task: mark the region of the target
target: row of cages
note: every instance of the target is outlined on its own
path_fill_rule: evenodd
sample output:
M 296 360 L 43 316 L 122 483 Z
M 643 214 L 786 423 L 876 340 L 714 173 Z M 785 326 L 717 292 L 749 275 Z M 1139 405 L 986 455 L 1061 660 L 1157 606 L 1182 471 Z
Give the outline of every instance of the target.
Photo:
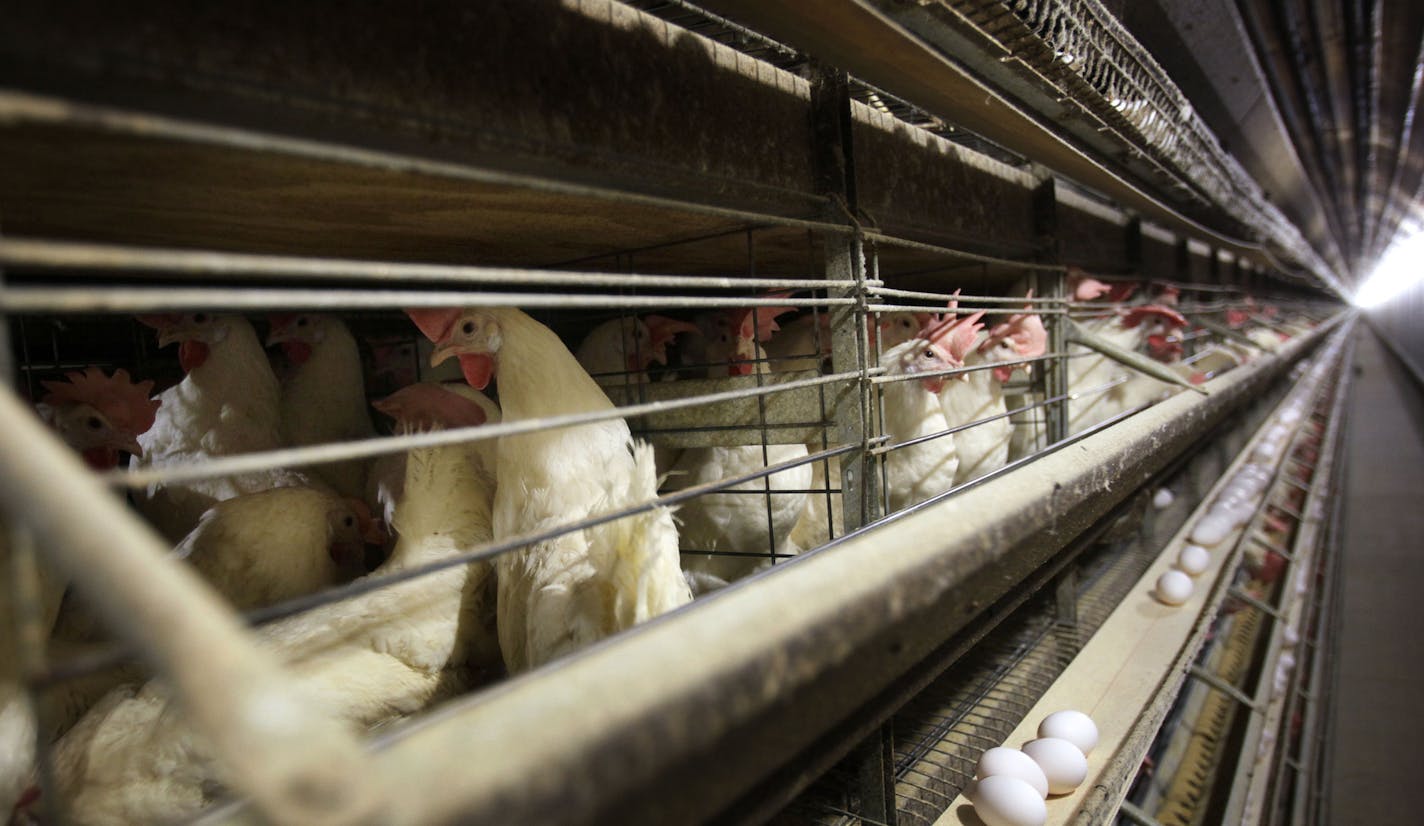
M 937 290 L 901 289 L 881 261 L 885 245 L 852 237 L 807 245 L 807 269 L 826 278 L 757 277 L 757 229 L 746 229 L 742 267 L 724 277 L 639 274 L 634 251 L 618 257 L 616 272 L 424 267 L 448 292 L 400 279 L 399 265 L 370 265 L 313 288 L 316 269 L 342 270 L 338 261 L 7 240 L 4 294 L 16 391 L 189 566 L 255 627 L 254 634 L 323 690 L 328 712 L 365 731 L 558 659 L 591 643 L 834 543 L 846 535 L 937 503 L 1125 418 L 1176 392 L 1190 392 L 1308 332 L 1330 315 L 1330 305 L 1252 295 L 1227 285 L 1091 274 L 1055 265 L 969 261 L 942 249 Z M 18 764 L 8 784 L 19 812 L 44 812 L 52 800 L 79 823 L 193 814 L 222 795 L 222 768 L 206 765 L 178 795 L 168 788 L 149 797 L 108 787 L 115 765 L 134 772 L 166 759 L 147 727 L 165 720 L 159 740 L 191 748 L 192 733 L 133 688 L 148 675 L 80 594 L 51 576 L 25 620 L 50 638 L 30 677 L 41 711 L 37 740 L 46 774 Z M 376 648 L 399 662 L 364 672 L 353 657 Z M 455 290 L 459 282 L 483 280 L 497 289 Z M 327 631 L 360 616 L 360 633 Z M 113 709 L 129 702 L 142 725 Z
M 158 1 L 149 15 L 83 9 L 95 28 L 66 26 L 47 8 L 20 9 L 0 48 L 0 254 L 1 365 L 14 381 L 0 411 L 9 588 L 0 589 L 0 808 L 18 822 L 145 823 L 242 817 L 219 802 L 247 796 L 268 821 L 363 822 L 382 795 L 411 822 L 481 819 L 441 793 L 471 796 L 497 760 L 466 768 L 433 747 L 425 771 L 386 761 L 376 773 L 355 739 L 387 756 L 460 712 L 558 684 L 581 686 L 578 666 L 669 625 L 778 588 L 862 538 L 950 508 L 1182 392 L 1239 400 L 1312 345 L 1339 309 L 1287 271 L 1265 273 L 1269 250 L 1208 232 L 1190 241 L 854 77 L 685 4 L 583 1 L 331 15 L 317 5 L 270 13 L 223 6 L 197 16 Z M 718 809 L 805 730 L 662 784 L 679 798 L 629 813 L 627 783 L 657 784 L 648 743 L 692 743 L 680 717 L 657 737 L 550 729 L 568 698 L 558 696 L 512 734 L 504 716 L 486 719 L 473 738 L 508 760 L 548 745 L 535 771 L 484 797 L 489 822 L 682 822 Z M 835 718 L 862 685 L 821 704 L 768 699 L 814 666 L 768 644 L 778 662 L 750 672 L 750 693 L 709 681 L 696 729 L 727 747 L 726 722 L 744 713 L 761 734 L 819 708 Z M 610 693 L 578 697 L 576 721 L 613 725 L 635 696 L 647 710 L 673 706 L 629 673 Z M 778 631 L 741 616 L 697 643 L 717 662 Z M 868 628 L 908 604 L 851 605 L 852 581 L 827 586 Z M 809 634 L 792 648 L 825 653 L 871 650 Z M 780 606 L 784 627 L 810 614 L 809 600 Z M 967 530 L 947 521 L 942 546 L 964 545 Z M 911 645 L 893 642 L 883 683 Z M 1177 432 L 1224 415 L 1224 401 Z M 1005 555 L 1031 558 L 1006 538 Z

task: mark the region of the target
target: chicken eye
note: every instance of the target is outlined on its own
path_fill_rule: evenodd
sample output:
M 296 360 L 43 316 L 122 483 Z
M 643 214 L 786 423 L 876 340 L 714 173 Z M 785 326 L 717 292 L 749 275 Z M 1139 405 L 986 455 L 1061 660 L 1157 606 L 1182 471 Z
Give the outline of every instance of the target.
M 102 429 L 103 425 L 102 421 L 97 416 L 90 416 L 85 423 L 88 428 L 92 430 L 98 430 Z
M 197 324 L 205 324 L 210 319 L 207 313 L 195 313 L 192 317 L 192 321 Z
M 933 351 L 927 348 L 922 352 L 922 357 L 928 359 L 932 359 L 934 356 Z
M 348 514 L 343 520 L 343 525 L 348 528 L 354 527 L 355 521 L 354 517 Z
M 473 321 L 465 321 L 461 328 L 463 334 L 468 336 L 474 334 L 476 327 Z
M 298 318 L 295 323 L 297 327 L 304 327 L 308 325 L 308 319 L 304 316 Z

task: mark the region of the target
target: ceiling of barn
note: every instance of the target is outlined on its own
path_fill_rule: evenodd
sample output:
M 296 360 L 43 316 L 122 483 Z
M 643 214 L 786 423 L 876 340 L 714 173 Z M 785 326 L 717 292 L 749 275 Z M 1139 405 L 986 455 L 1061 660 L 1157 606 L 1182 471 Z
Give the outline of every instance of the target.
M 1358 285 L 1395 235 L 1424 229 L 1424 124 L 1414 124 L 1424 84 L 1420 68 L 1424 50 L 1424 3 L 1411 0 L 1110 0 L 1106 4 L 1170 74 L 1226 148 L 1260 183 L 1271 200 L 1294 221 L 1347 284 Z

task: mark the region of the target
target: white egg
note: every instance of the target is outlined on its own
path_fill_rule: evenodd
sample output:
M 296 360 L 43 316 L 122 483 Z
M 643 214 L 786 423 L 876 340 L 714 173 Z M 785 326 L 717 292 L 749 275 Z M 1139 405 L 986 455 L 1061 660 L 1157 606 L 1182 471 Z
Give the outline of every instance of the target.
M 1039 724 L 1038 731 L 1039 738 L 1054 738 L 1066 740 L 1078 747 L 1087 756 L 1099 742 L 1099 734 L 1096 724 L 1087 714 L 1074 710 L 1064 710 L 1050 714 Z
M 992 776 L 1004 776 L 1015 777 L 1026 782 L 1037 790 L 1042 798 L 1048 795 L 1048 782 L 1042 770 L 1034 760 L 1020 750 L 1007 747 L 996 747 L 988 750 L 981 756 L 976 767 L 976 777 L 982 779 Z
M 1174 500 L 1174 495 L 1171 490 L 1164 488 L 1159 488 L 1153 496 L 1153 504 L 1155 508 L 1159 510 L 1164 509 L 1170 506 Z
M 1064 794 L 1072 791 L 1083 782 L 1087 774 L 1087 758 L 1078 747 L 1069 741 L 1057 738 L 1040 738 L 1024 744 L 1023 751 L 1035 760 L 1043 770 L 1049 784 L 1050 794 Z
M 1202 546 L 1213 546 L 1221 542 L 1232 530 L 1231 521 L 1226 517 L 1213 513 L 1209 513 L 1196 522 L 1190 536 L 1191 541 Z
M 978 781 L 972 798 L 975 810 L 981 820 L 988 826 L 1042 826 L 1048 817 L 1045 800 L 1030 784 L 1018 778 L 1005 775 L 993 775 Z
M 1176 567 L 1183 572 L 1194 577 L 1204 573 L 1210 565 L 1211 558 L 1209 552 L 1200 546 L 1188 544 L 1183 547 L 1177 556 Z
M 1171 570 L 1161 575 L 1157 581 L 1154 596 L 1162 603 L 1173 606 L 1185 603 L 1191 596 L 1193 589 L 1192 579 L 1186 574 L 1177 570 Z

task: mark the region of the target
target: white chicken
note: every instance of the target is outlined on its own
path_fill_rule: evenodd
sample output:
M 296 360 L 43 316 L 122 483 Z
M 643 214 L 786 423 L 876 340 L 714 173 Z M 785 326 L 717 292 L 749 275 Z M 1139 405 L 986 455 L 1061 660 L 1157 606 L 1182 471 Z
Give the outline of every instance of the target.
M 153 381 L 135 383 L 123 368 L 108 376 L 96 367 L 67 373 L 64 381 L 42 381 L 46 393 L 35 406 L 37 414 L 96 471 L 117 467 L 121 452 L 141 453 L 137 437 L 152 426 L 160 402 L 149 399 Z M 18 676 L 19 653 L 11 622 L 16 613 L 11 601 L 12 591 L 7 581 L 0 593 L 0 675 L 0 812 L 10 812 L 30 784 L 35 753 L 36 723 Z M 56 624 L 66 583 L 63 576 L 42 566 L 38 568 L 40 629 L 47 635 Z M 6 535 L 0 532 L 0 570 L 11 571 Z M 61 707 L 68 706 L 67 685 L 52 689 L 51 700 Z
M 281 380 L 281 434 L 287 444 L 297 446 L 366 439 L 374 435 L 367 402 L 361 361 L 356 341 L 345 324 L 338 317 L 316 314 L 274 314 L 269 317 L 270 325 L 266 346 L 280 345 L 293 370 Z M 354 459 L 312 466 L 310 473 L 344 496 L 356 498 L 365 496 L 368 459 Z
M 938 396 L 948 425 L 957 427 L 976 422 L 980 423 L 957 432 L 953 436 L 959 460 L 955 483 L 962 484 L 1003 467 L 1007 463 L 1013 426 L 1006 413 L 1003 385 L 1017 368 L 1029 369 L 1027 364 L 1016 367 L 997 367 L 960 374 L 960 381 L 948 381 Z M 1047 334 L 1040 317 L 1031 313 L 1012 313 L 1008 319 L 992 328 L 964 358 L 965 367 L 1037 357 L 1046 351 Z
M 497 557 L 499 643 L 509 672 L 525 671 L 689 602 L 692 597 L 679 566 L 677 535 L 671 512 L 658 508 L 558 536 Z M 497 541 L 554 528 L 583 518 L 656 499 L 657 480 L 651 446 L 632 440 L 626 422 L 616 418 L 597 423 L 502 437 L 497 446 L 494 534 Z M 407 311 L 435 346 L 433 364 L 456 356 L 469 385 L 481 390 L 497 374 L 501 404 L 507 421 L 613 409 L 608 397 L 551 330 L 513 307 Z
M 1070 400 L 1068 433 L 1077 433 L 1146 402 L 1159 398 L 1172 390 L 1171 385 L 1095 353 L 1069 363 L 1069 392 L 1088 394 Z M 1099 334 L 1124 349 L 1136 352 L 1144 349 L 1156 360 L 1169 363 L 1180 357 L 1182 350 L 1180 339 L 1172 332 L 1187 325 L 1186 319 L 1171 308 L 1160 305 L 1140 305 L 1119 311 L 1111 325 L 1103 325 Z M 1112 381 L 1119 382 L 1103 391 L 1101 386 Z M 1075 344 L 1070 353 L 1087 350 Z
M 259 643 L 284 659 L 300 692 L 358 731 L 410 715 L 470 687 L 500 663 L 495 636 L 493 579 L 488 563 L 473 562 L 432 573 L 335 603 L 259 628 Z M 55 746 L 56 785 L 68 802 L 66 814 L 80 824 L 155 823 L 190 817 L 212 803 L 221 792 L 222 773 L 162 686 L 154 682 L 116 689 Z M 492 540 L 491 511 L 494 481 L 477 445 L 459 445 L 413 451 L 406 465 L 405 494 L 397 507 L 395 525 L 400 534 L 394 553 L 371 577 L 384 576 L 466 552 Z M 436 385 L 420 385 L 392 396 L 382 404 L 408 427 L 462 426 L 498 419 L 498 410 L 486 399 L 470 402 Z
M 943 435 L 890 450 L 885 456 L 885 492 L 889 510 L 896 511 L 920 502 L 953 487 L 960 462 L 953 435 Z M 947 318 L 883 353 L 879 361 L 888 377 L 909 376 L 962 367 L 966 355 L 976 343 L 982 312 L 963 318 Z M 881 403 L 884 431 L 893 445 L 944 432 L 948 427 L 938 396 L 947 381 L 942 375 L 924 378 L 890 381 L 883 386 Z
M 500 419 L 499 409 L 487 396 L 463 382 L 441 382 L 432 381 L 408 385 L 385 399 L 372 403 L 376 409 L 394 419 L 397 430 L 413 428 L 423 430 L 476 426 Z M 403 452 L 378 456 L 368 477 L 368 499 L 381 509 L 380 517 L 386 526 L 393 523 L 396 508 L 403 495 L 406 472 L 406 456 Z M 493 469 L 495 465 L 495 441 L 483 440 L 474 445 L 485 467 Z
M 378 545 L 385 541 L 384 531 L 363 502 L 305 486 L 289 486 L 234 497 L 214 504 L 201 518 L 198 525 L 174 548 L 173 556 L 185 559 L 238 610 L 247 610 L 323 590 L 363 574 L 364 543 Z
M 773 553 L 796 553 L 798 549 L 787 541 L 805 506 L 813 473 L 810 465 L 799 465 L 759 479 L 727 487 L 728 493 L 708 493 L 683 503 L 678 514 L 683 567 L 697 594 L 713 590 L 770 565 Z M 678 490 L 719 481 L 808 456 L 805 444 L 768 444 L 684 449 L 669 475 L 667 489 Z M 770 337 L 776 328 L 775 316 L 793 309 L 758 307 L 755 321 L 751 309 L 729 311 L 719 332 L 705 347 L 711 379 L 752 372 L 768 375 L 770 371 L 758 341 Z
M 159 346 L 179 343 L 179 362 L 187 374 L 183 381 L 159 395 L 162 403 L 154 426 L 138 439 L 145 455 L 130 466 L 200 463 L 215 457 L 275 449 L 282 446 L 280 393 L 276 378 L 252 326 L 243 317 L 199 312 L 182 315 L 142 316 L 140 321 L 159 330 Z M 239 495 L 278 487 L 309 483 L 304 475 L 280 468 L 264 472 L 204 480 L 155 484 L 135 494 L 136 504 L 154 526 L 172 542 L 178 542 L 196 526 L 200 518 L 215 503 Z
M 832 457 L 826 460 L 814 462 L 808 495 L 801 513 L 789 536 L 792 545 L 802 550 L 817 548 L 829 542 L 833 534 L 844 530 L 844 496 L 835 489 L 841 484 L 842 472 L 839 457 Z M 930 312 L 896 311 L 879 314 L 874 325 L 869 328 L 874 334 L 870 339 L 872 358 L 876 347 L 888 350 L 913 337 L 935 317 Z M 808 452 L 822 451 L 827 445 L 819 442 L 807 443 Z M 829 356 L 830 339 L 828 334 L 821 339 L 825 354 Z M 787 345 L 786 352 L 794 352 L 793 348 L 801 344 Z M 772 368 L 776 372 L 778 362 L 773 359 Z M 772 339 L 771 344 L 776 344 L 779 336 Z
M 581 366 L 612 396 L 626 401 L 626 386 L 648 383 L 649 379 L 646 371 L 652 362 L 665 365 L 667 361 L 667 347 L 680 333 L 698 333 L 698 327 L 691 323 L 649 313 L 641 317 L 621 316 L 598 325 L 585 336 L 575 353 Z

